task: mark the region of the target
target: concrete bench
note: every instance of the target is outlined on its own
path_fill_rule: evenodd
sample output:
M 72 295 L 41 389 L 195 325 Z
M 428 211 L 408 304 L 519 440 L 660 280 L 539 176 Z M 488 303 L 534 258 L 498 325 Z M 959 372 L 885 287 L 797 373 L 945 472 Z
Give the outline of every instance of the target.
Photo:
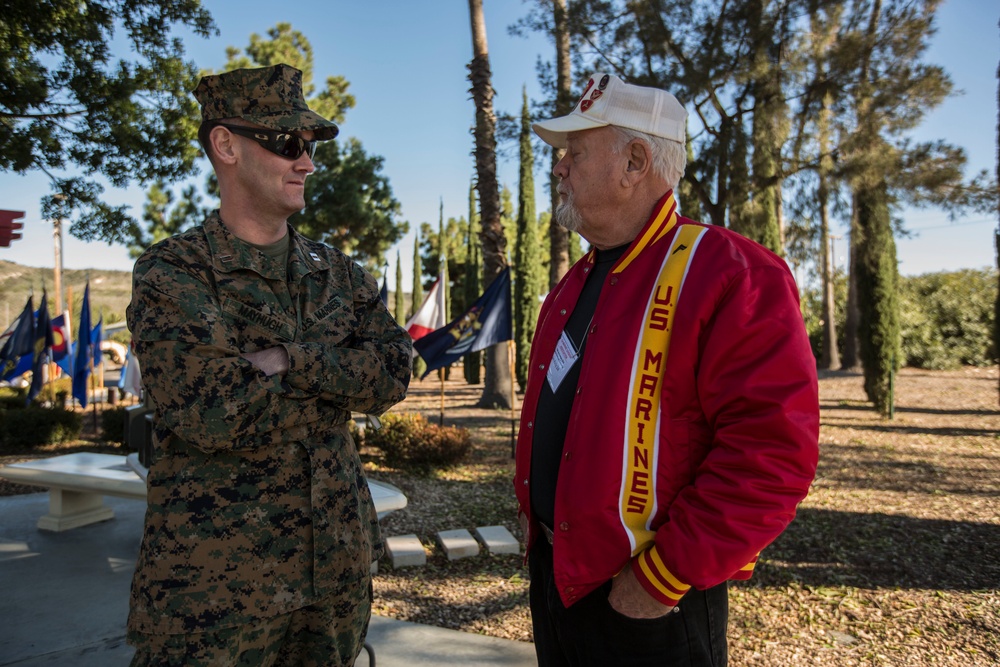
M 138 461 L 137 453 L 126 456 L 90 453 L 77 453 L 7 465 L 0 469 L 0 476 L 18 483 L 49 488 L 50 499 L 49 513 L 38 520 L 38 529 L 53 531 L 63 531 L 113 518 L 114 512 L 103 503 L 103 496 L 115 496 L 146 501 L 145 469 Z M 389 484 L 369 479 L 369 487 L 380 519 L 391 512 L 406 507 L 407 499 L 399 489 Z

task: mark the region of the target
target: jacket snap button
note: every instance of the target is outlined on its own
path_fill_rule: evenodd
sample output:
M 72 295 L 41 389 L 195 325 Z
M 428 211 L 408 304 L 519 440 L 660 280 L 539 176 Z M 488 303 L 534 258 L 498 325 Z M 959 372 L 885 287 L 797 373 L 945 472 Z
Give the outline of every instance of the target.
M 523 485 L 526 486 L 528 486 L 528 480 L 526 477 L 523 481 Z
M 529 421 L 527 424 L 527 426 L 529 429 L 533 427 L 533 422 Z
M 571 452 L 566 452 L 565 455 L 564 455 L 567 460 L 571 459 L 572 455 Z
M 569 526 L 568 522 L 561 522 L 559 527 L 561 531 L 567 531 L 569 530 Z
M 540 364 L 539 367 L 540 370 L 544 370 L 545 366 L 544 364 Z
M 566 315 L 566 309 L 561 309 L 560 314 L 562 315 Z
M 565 590 L 566 593 L 573 593 L 574 589 L 575 591 L 574 587 L 570 586 L 571 587 L 567 587 Z
M 616 284 L 618 280 L 617 277 L 613 277 L 610 282 L 611 285 L 615 285 Z

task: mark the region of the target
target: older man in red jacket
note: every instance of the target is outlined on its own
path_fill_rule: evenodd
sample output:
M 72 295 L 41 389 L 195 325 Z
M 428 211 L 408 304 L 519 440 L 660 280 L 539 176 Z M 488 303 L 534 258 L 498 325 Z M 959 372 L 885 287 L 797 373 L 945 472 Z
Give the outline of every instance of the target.
M 815 365 L 799 309 L 797 287 L 784 261 L 767 249 L 733 232 L 680 217 L 674 193 L 685 167 L 685 110 L 670 93 L 627 84 L 614 75 L 598 73 L 591 78 L 580 101 L 570 115 L 534 124 L 534 130 L 546 143 L 567 150 L 553 172 L 560 179 L 557 221 L 590 241 L 591 251 L 575 264 L 545 300 L 536 329 L 518 442 L 515 484 L 529 551 L 533 629 L 539 665 L 725 665 L 727 661 L 728 580 L 749 578 L 760 552 L 786 528 L 813 479 L 817 462 L 819 410 Z

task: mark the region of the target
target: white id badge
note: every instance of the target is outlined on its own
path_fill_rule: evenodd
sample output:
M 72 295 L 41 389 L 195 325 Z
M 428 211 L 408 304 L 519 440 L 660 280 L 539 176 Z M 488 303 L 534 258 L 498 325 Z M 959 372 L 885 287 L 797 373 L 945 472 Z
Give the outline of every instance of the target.
M 578 358 L 578 353 L 568 335 L 563 331 L 558 342 L 551 360 L 547 374 L 547 380 L 553 393 L 555 393 L 563 380 Z

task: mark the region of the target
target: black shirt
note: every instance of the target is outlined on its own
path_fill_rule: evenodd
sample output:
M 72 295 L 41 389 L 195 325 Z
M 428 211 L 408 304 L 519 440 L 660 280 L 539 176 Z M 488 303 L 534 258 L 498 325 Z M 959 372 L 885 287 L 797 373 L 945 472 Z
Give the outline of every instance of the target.
M 536 416 L 533 432 L 531 470 L 531 499 L 533 515 L 549 527 L 553 527 L 556 483 L 568 424 L 581 369 L 587 334 L 605 280 L 612 267 L 628 248 L 630 243 L 616 248 L 596 252 L 595 264 L 588 277 L 576 305 L 567 322 L 565 331 L 578 353 L 578 358 L 562 380 L 554 393 L 547 378 L 543 382 L 537 405 Z M 543 360 L 549 369 L 549 360 Z

